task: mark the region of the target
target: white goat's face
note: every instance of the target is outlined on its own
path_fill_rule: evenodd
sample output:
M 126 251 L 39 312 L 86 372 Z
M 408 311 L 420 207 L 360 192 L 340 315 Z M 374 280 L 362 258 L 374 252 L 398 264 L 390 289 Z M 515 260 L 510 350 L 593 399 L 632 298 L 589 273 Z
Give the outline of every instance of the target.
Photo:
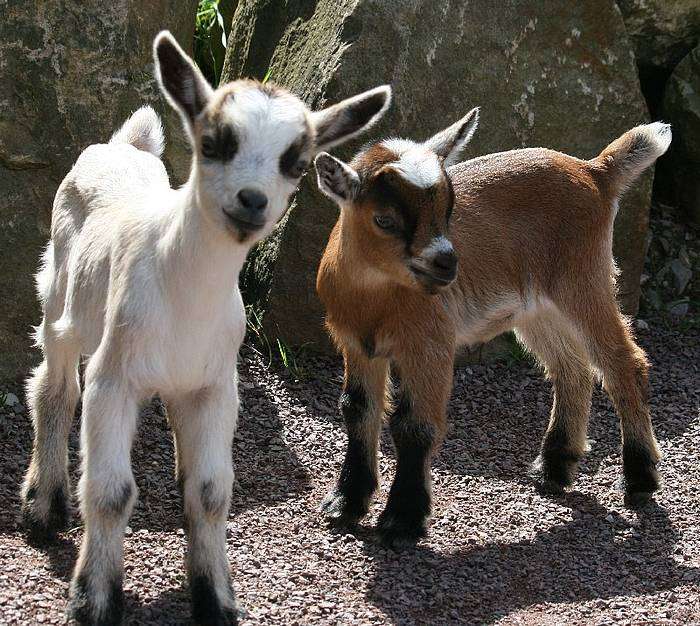
M 230 233 L 239 243 L 252 244 L 269 233 L 284 214 L 302 175 L 317 152 L 341 143 L 365 130 L 383 115 L 390 102 L 391 89 L 387 86 L 375 88 L 320 111 L 312 112 L 295 96 L 276 86 L 249 80 L 233 81 L 214 91 L 168 32 L 162 32 L 154 40 L 154 53 L 157 76 L 163 93 L 181 116 L 192 145 L 195 190 L 199 207 L 210 222 Z
M 305 106 L 297 98 L 282 90 L 248 81 L 237 81 L 218 90 L 195 123 L 194 143 L 197 192 L 200 207 L 208 218 L 219 224 L 240 241 L 251 243 L 267 235 L 286 212 L 291 197 L 315 153 L 315 134 Z

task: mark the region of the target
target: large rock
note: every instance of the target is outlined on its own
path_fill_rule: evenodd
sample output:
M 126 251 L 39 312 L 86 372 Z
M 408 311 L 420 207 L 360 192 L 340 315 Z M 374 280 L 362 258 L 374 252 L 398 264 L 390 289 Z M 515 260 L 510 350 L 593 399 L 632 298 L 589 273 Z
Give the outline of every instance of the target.
M 630 38 L 633 44 L 637 61 L 640 65 L 662 68 L 670 72 L 673 68 L 700 40 L 700 2 L 696 0 L 617 0 Z
M 672 124 L 674 137 L 670 152 L 660 172 L 666 185 L 666 189 L 673 194 L 672 198 L 688 220 L 700 228 L 700 45 L 678 64 L 667 84 L 662 107 L 663 118 Z
M 30 326 L 40 321 L 33 282 L 39 255 L 48 238 L 52 203 L 56 188 L 82 149 L 92 143 L 106 141 L 133 109 L 150 100 L 163 109 L 153 78 L 151 51 L 153 36 L 163 28 L 170 28 L 186 48 L 191 48 L 197 1 L 156 0 L 146 3 L 134 0 L 107 2 L 64 0 L 13 1 L 2 3 L 0 26 L 0 109 L 0 232 L 0 380 L 20 378 L 36 358 L 29 341 Z M 165 154 L 176 179 L 183 179 L 188 168 L 178 121 L 169 112 L 165 120 L 169 146 Z
M 700 42 L 700 0 L 617 0 L 622 13 L 628 34 L 633 43 L 642 89 L 652 112 L 655 116 L 659 111 L 665 84 L 672 70 L 682 58 Z
M 229 40 L 224 78 L 268 75 L 316 107 L 388 81 L 394 86 L 394 104 L 372 136 L 396 134 L 421 139 L 451 123 L 475 105 L 482 105 L 481 125 L 470 149 L 469 157 L 524 146 L 547 146 L 586 158 L 596 156 L 605 145 L 629 128 L 649 119 L 639 87 L 633 56 L 620 13 L 612 0 L 564 4 L 558 1 L 508 0 L 496 3 L 489 0 L 331 0 L 275 2 L 268 0 L 240 0 Z M 321 307 L 315 296 L 315 276 L 320 256 L 337 213 L 335 207 L 317 191 L 313 173 L 303 180 L 295 204 L 275 236 L 262 246 L 250 266 L 246 285 L 258 288 L 265 310 L 264 323 L 269 333 L 292 345 L 325 345 Z M 650 198 L 650 179 L 648 175 L 627 194 L 616 222 L 615 253 L 622 270 L 620 297 L 626 311 L 634 314 L 637 308 Z M 347 158 L 365 138 L 336 151 Z

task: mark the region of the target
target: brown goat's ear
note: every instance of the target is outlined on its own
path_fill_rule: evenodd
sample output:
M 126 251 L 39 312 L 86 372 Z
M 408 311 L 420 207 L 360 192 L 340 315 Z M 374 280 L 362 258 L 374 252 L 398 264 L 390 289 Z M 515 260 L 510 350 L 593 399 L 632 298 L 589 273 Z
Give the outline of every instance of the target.
M 458 162 L 462 152 L 472 137 L 478 125 L 479 117 L 479 108 L 476 107 L 456 123 L 441 131 L 423 143 L 423 145 L 444 159 L 444 166 L 448 167 Z
M 353 168 L 343 162 L 327 153 L 323 152 L 318 155 L 315 160 L 315 165 L 317 173 L 317 181 L 320 190 L 339 205 L 349 202 L 355 199 L 360 186 L 360 180 L 358 175 Z
M 213 90 L 194 63 L 182 49 L 168 31 L 163 31 L 156 36 L 154 43 L 154 57 L 157 79 L 161 89 L 171 105 L 179 112 L 187 129 L 191 131 L 193 122 L 197 115 L 202 111 L 213 94 Z
M 326 150 L 333 146 L 346 141 L 372 126 L 386 112 L 391 100 L 391 89 L 390 85 L 384 85 L 349 98 L 325 109 L 311 114 L 311 119 L 316 131 L 316 144 L 318 150 Z

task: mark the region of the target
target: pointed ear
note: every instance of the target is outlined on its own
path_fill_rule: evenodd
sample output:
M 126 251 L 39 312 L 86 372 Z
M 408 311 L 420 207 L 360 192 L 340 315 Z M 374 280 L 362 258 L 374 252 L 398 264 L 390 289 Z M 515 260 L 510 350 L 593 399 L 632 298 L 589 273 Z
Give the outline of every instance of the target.
M 154 57 L 156 72 L 156 76 L 162 91 L 171 105 L 180 113 L 187 128 L 191 129 L 195 117 L 202 111 L 213 94 L 213 90 L 194 63 L 185 53 L 168 31 L 163 31 L 156 36 L 154 43 Z
M 311 113 L 311 119 L 316 131 L 316 144 L 318 150 L 324 150 L 346 141 L 367 129 L 383 116 L 391 101 L 391 89 L 390 85 L 384 85 L 352 97 L 320 111 Z
M 360 180 L 358 174 L 348 165 L 327 153 L 323 152 L 315 158 L 315 165 L 317 173 L 317 182 L 320 190 L 326 195 L 338 204 L 346 203 L 355 199 L 360 187 Z
M 458 162 L 462 152 L 467 144 L 471 139 L 478 125 L 479 117 L 479 108 L 476 107 L 460 120 L 454 124 L 443 130 L 424 142 L 424 146 L 431 150 L 444 159 L 444 166 L 448 167 Z

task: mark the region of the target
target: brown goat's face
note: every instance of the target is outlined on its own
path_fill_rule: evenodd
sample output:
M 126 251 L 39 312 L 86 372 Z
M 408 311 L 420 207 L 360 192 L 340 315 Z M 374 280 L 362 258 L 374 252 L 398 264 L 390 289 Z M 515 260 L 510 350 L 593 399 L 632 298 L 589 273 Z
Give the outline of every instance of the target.
M 417 144 L 395 140 L 373 145 L 353 160 L 351 166 L 345 165 L 328 185 L 334 186 L 336 196 L 353 197 L 351 202 L 339 202 L 343 208 L 343 227 L 352 232 L 354 249 L 372 270 L 371 275 L 432 293 L 450 284 L 455 279 L 457 270 L 457 257 L 448 238 L 448 227 L 454 199 L 452 188 L 441 161 L 436 154 Z M 344 190 L 343 171 L 348 179 Z
M 341 229 L 351 242 L 350 252 L 351 262 L 364 269 L 364 280 L 392 281 L 434 293 L 452 283 L 457 276 L 457 257 L 448 236 L 448 225 L 454 202 L 453 189 L 445 168 L 457 162 L 478 125 L 478 108 L 474 108 L 461 119 L 421 143 L 400 139 L 391 139 L 376 143 L 361 152 L 349 165 L 324 152 L 315 159 L 319 189 L 341 207 Z

